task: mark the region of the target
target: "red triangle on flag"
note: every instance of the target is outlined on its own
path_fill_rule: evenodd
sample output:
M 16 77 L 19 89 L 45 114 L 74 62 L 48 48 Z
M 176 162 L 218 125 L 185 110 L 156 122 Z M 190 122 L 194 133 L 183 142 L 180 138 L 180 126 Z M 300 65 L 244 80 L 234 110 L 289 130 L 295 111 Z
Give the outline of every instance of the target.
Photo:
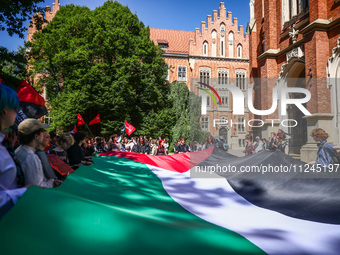
M 78 113 L 77 120 L 77 126 L 82 125 L 86 124 L 85 123 L 85 122 L 80 114 L 81 113 Z
M 134 127 L 126 121 L 125 122 L 125 130 L 126 132 L 129 136 L 136 130 L 135 127 Z
M 101 122 L 99 113 L 94 119 L 90 121 L 89 125 L 91 125 L 96 124 Z
M 75 123 L 74 128 L 72 132 L 75 133 L 77 132 L 77 127 Z

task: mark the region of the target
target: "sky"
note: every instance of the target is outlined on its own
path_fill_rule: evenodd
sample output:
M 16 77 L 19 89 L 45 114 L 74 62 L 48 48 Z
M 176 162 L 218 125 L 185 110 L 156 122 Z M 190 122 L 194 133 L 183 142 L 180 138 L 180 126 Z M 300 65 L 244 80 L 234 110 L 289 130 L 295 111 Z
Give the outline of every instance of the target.
M 137 14 L 138 18 L 147 26 L 153 28 L 172 29 L 179 30 L 194 31 L 196 27 L 200 28 L 201 21 L 206 21 L 208 15 L 212 16 L 213 10 L 218 10 L 221 1 L 211 0 L 174 0 L 165 2 L 158 0 L 118 0 L 123 6 L 128 6 L 132 13 Z M 238 25 L 243 25 L 245 30 L 247 24 L 249 21 L 249 0 L 224 0 L 226 11 L 232 11 L 232 17 L 238 17 Z M 6 31 L 2 31 L 0 34 L 0 45 L 5 47 L 12 51 L 16 50 L 20 46 L 24 46 L 24 42 L 26 39 L 26 34 L 24 39 L 21 39 L 17 36 L 10 37 Z M 70 4 L 86 6 L 93 10 L 97 7 L 102 6 L 106 0 L 59 0 L 61 7 Z M 40 6 L 44 7 L 53 5 L 54 0 L 46 0 Z M 28 27 L 29 21 L 26 22 L 26 27 Z

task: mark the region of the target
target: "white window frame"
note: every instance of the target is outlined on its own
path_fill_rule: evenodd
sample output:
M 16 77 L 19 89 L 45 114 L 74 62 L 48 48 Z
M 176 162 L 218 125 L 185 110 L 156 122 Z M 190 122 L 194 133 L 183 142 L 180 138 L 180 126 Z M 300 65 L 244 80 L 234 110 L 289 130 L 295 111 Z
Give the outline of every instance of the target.
M 242 45 L 240 44 L 238 44 L 237 49 L 237 58 L 242 58 L 242 53 L 243 55 L 242 49 Z
M 211 69 L 209 68 L 199 68 L 199 76 L 200 82 L 206 83 L 206 84 L 210 85 L 211 73 Z M 203 78 L 202 80 L 201 74 L 203 74 Z M 202 85 L 199 86 L 202 87 Z
M 235 77 L 236 80 L 235 81 L 236 86 L 242 90 L 242 91 L 246 91 L 247 89 L 247 71 L 245 70 L 236 70 Z
M 221 23 L 220 28 L 220 55 L 221 57 L 225 57 L 225 24 L 223 23 Z M 224 35 L 222 37 L 222 31 Z
M 233 58 L 234 54 L 234 34 L 231 30 L 228 35 L 228 39 L 229 51 L 229 57 L 232 58 Z
M 204 41 L 203 44 L 203 56 L 208 56 L 208 46 L 209 46 L 207 41 Z
M 210 117 L 208 115 L 204 115 L 202 116 L 201 117 L 201 129 L 202 131 L 206 131 L 209 132 L 210 130 Z
M 178 66 L 177 71 L 177 79 L 178 81 L 182 81 L 186 82 L 187 80 L 187 67 L 185 66 Z M 185 71 L 183 71 L 183 68 L 185 68 Z M 183 75 L 184 73 L 184 77 L 183 79 Z M 181 72 L 180 70 L 181 68 Z
M 238 121 L 237 128 L 238 132 L 246 132 L 246 128 L 245 127 L 242 123 L 244 123 L 245 119 L 245 117 L 238 117 Z

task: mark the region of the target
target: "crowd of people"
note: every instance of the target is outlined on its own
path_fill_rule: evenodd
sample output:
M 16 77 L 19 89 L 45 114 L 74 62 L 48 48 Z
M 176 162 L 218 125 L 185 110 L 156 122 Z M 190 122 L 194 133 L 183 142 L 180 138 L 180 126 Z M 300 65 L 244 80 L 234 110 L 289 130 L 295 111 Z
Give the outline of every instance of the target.
M 0 218 L 16 203 L 30 185 L 35 185 L 44 188 L 52 188 L 57 187 L 64 181 L 51 165 L 48 154 L 54 155 L 67 165 L 75 169 L 82 165 L 92 164 L 92 156 L 109 151 L 122 151 L 154 155 L 169 155 L 169 143 L 167 139 L 147 137 L 143 136 L 122 139 L 116 134 L 112 135 L 107 142 L 104 137 L 88 138 L 84 132 L 68 133 L 58 135 L 54 132 L 47 132 L 44 126 L 40 121 L 30 118 L 24 120 L 18 125 L 16 133 L 11 128 L 15 122 L 19 104 L 19 100 L 17 94 L 7 86 L 0 84 L 0 200 Z M 252 143 L 252 135 L 247 135 L 245 139 L 246 143 L 245 150 L 246 155 L 257 153 L 263 150 L 279 150 L 288 155 L 288 146 L 285 133 L 281 132 L 277 134 L 273 132 L 268 140 L 257 136 Z M 340 148 L 327 142 L 328 135 L 323 129 L 314 129 L 311 134 L 315 141 L 319 143 L 316 163 L 328 166 L 332 163 L 336 150 Z M 210 135 L 202 146 L 197 142 L 186 144 L 184 136 L 176 141 L 173 153 L 183 153 L 208 149 L 220 143 Z
M 257 153 L 264 150 L 268 150 L 273 151 L 277 150 L 281 151 L 287 155 L 289 154 L 289 149 L 288 142 L 286 139 L 286 134 L 283 132 L 278 133 L 272 132 L 270 137 L 268 139 L 264 138 L 262 139 L 258 136 L 255 137 L 255 141 L 253 143 L 252 140 L 252 135 L 246 135 L 245 138 L 245 155 L 249 155 Z

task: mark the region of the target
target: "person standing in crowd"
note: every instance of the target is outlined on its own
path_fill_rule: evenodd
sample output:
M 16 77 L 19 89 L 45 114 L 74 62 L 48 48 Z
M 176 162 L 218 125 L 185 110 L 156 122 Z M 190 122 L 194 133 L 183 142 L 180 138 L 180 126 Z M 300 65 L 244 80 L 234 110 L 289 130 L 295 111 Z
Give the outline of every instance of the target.
M 265 149 L 263 147 L 263 142 L 261 140 L 259 136 L 256 136 L 255 141 L 253 144 L 255 149 L 255 153 L 257 153 Z
M 179 153 L 185 153 L 190 151 L 189 146 L 185 144 L 185 138 L 183 137 L 182 136 L 180 142 L 181 140 L 181 142 L 179 146 Z
M 157 155 L 165 155 L 164 141 L 162 140 L 160 143 L 160 144 L 157 151 Z
M 61 183 L 62 182 L 56 179 L 58 179 L 50 163 L 46 153 L 45 148 L 49 146 L 50 144 L 50 134 L 46 131 L 44 131 L 43 134 L 43 139 L 41 143 L 37 145 L 36 153 L 38 156 L 42 164 L 44 176 L 48 179 L 54 179 L 55 185 L 56 186 L 60 185 Z
M 246 147 L 245 150 L 245 155 L 248 156 L 246 155 L 251 155 L 255 153 L 255 149 L 253 145 L 251 139 L 252 141 L 252 136 L 250 135 L 246 135 L 245 138 Z
M 58 139 L 57 135 L 55 131 L 51 131 L 50 133 L 49 131 L 50 139 L 50 143 L 48 147 L 47 148 L 48 150 L 46 151 L 50 152 L 55 148 L 58 146 Z
M 177 139 L 176 143 L 174 147 L 174 152 L 175 154 L 179 153 L 180 141 L 180 139 Z
M 95 151 L 93 146 L 91 142 L 91 141 L 90 137 L 88 140 L 87 138 L 84 144 L 85 145 L 87 146 L 83 146 L 84 154 L 85 158 L 86 158 L 90 159 L 95 153 Z
M 139 144 L 137 144 L 137 152 L 140 153 L 144 154 L 146 150 L 146 146 L 144 142 L 144 137 L 142 136 L 140 136 L 139 140 Z
M 65 133 L 67 134 L 62 134 L 60 137 L 58 146 L 51 151 L 50 154 L 54 154 L 55 155 L 65 162 L 65 163 L 69 165 L 70 164 L 69 159 L 67 152 L 68 149 L 75 143 L 74 139 L 72 135 Z
M 121 144 L 117 142 L 118 138 L 118 135 L 117 134 L 113 134 L 110 138 L 110 141 L 108 145 L 108 151 L 121 151 L 122 149 Z
M 130 152 L 137 152 L 137 146 L 136 137 L 132 137 L 132 139 L 130 143 L 129 144 L 129 148 Z
M 263 150 L 267 150 L 268 148 L 268 140 L 265 138 L 262 139 L 263 146 Z
M 272 131 L 271 136 L 269 140 L 268 149 L 273 151 L 277 149 L 278 147 L 277 137 L 275 132 L 273 132 Z
M 86 134 L 82 132 L 75 132 L 77 133 L 73 133 L 74 141 L 75 141 L 73 145 L 68 149 L 67 150 L 67 154 L 69 159 L 69 163 L 72 168 L 76 169 L 82 164 L 86 165 L 87 163 L 85 160 L 85 158 L 83 150 L 81 147 L 84 142 L 85 142 Z
M 165 154 L 168 155 L 168 151 L 169 145 L 167 138 L 164 139 L 164 144 L 163 145 L 165 149 Z
M 315 162 L 309 162 L 311 163 L 309 164 L 314 163 L 323 167 L 329 167 L 332 162 L 333 157 L 335 154 L 335 150 L 339 150 L 340 148 L 339 146 L 334 146 L 334 145 L 327 142 L 327 138 L 329 137 L 328 133 L 324 130 L 320 128 L 315 128 L 317 129 L 313 129 L 310 135 L 318 144 L 318 147 L 317 158 Z
M 105 144 L 103 142 L 102 138 L 98 137 L 96 140 L 96 144 L 94 148 L 94 151 L 98 154 L 106 152 Z
M 55 185 L 59 185 L 59 181 L 54 183 L 54 179 L 49 179 L 44 175 L 43 168 L 41 161 L 36 153 L 36 149 L 42 142 L 44 138 L 44 129 L 42 123 L 36 119 L 28 118 L 21 122 L 18 127 L 18 135 L 19 141 L 21 145 L 14 151 L 20 163 L 24 173 L 26 185 L 35 185 L 46 188 L 51 188 Z
M 210 134 L 207 138 L 207 139 L 204 145 L 203 144 L 203 149 L 208 149 L 214 146 L 214 137 L 211 135 Z
M 289 154 L 289 149 L 288 142 L 284 139 L 286 139 L 286 134 L 284 133 L 279 133 L 277 134 L 278 140 L 278 147 L 277 149 L 283 152 L 287 155 Z
M 201 145 L 196 141 L 194 142 L 195 150 L 198 151 L 202 151 L 202 145 Z
M 156 155 L 157 153 L 158 145 L 157 147 L 156 141 L 157 140 L 153 139 L 149 142 L 152 143 L 150 145 L 151 151 L 151 155 Z
M 18 187 L 17 180 L 17 167 L 13 157 L 15 157 L 14 153 L 11 155 L 3 143 L 5 137 L 5 133 L 7 133 L 10 126 L 14 125 L 16 117 L 16 113 L 18 109 L 19 105 L 19 100 L 17 94 L 13 90 L 6 86 L 0 83 L 0 156 L 0 218 L 6 214 L 17 202 L 26 191 L 28 186 L 24 187 Z

